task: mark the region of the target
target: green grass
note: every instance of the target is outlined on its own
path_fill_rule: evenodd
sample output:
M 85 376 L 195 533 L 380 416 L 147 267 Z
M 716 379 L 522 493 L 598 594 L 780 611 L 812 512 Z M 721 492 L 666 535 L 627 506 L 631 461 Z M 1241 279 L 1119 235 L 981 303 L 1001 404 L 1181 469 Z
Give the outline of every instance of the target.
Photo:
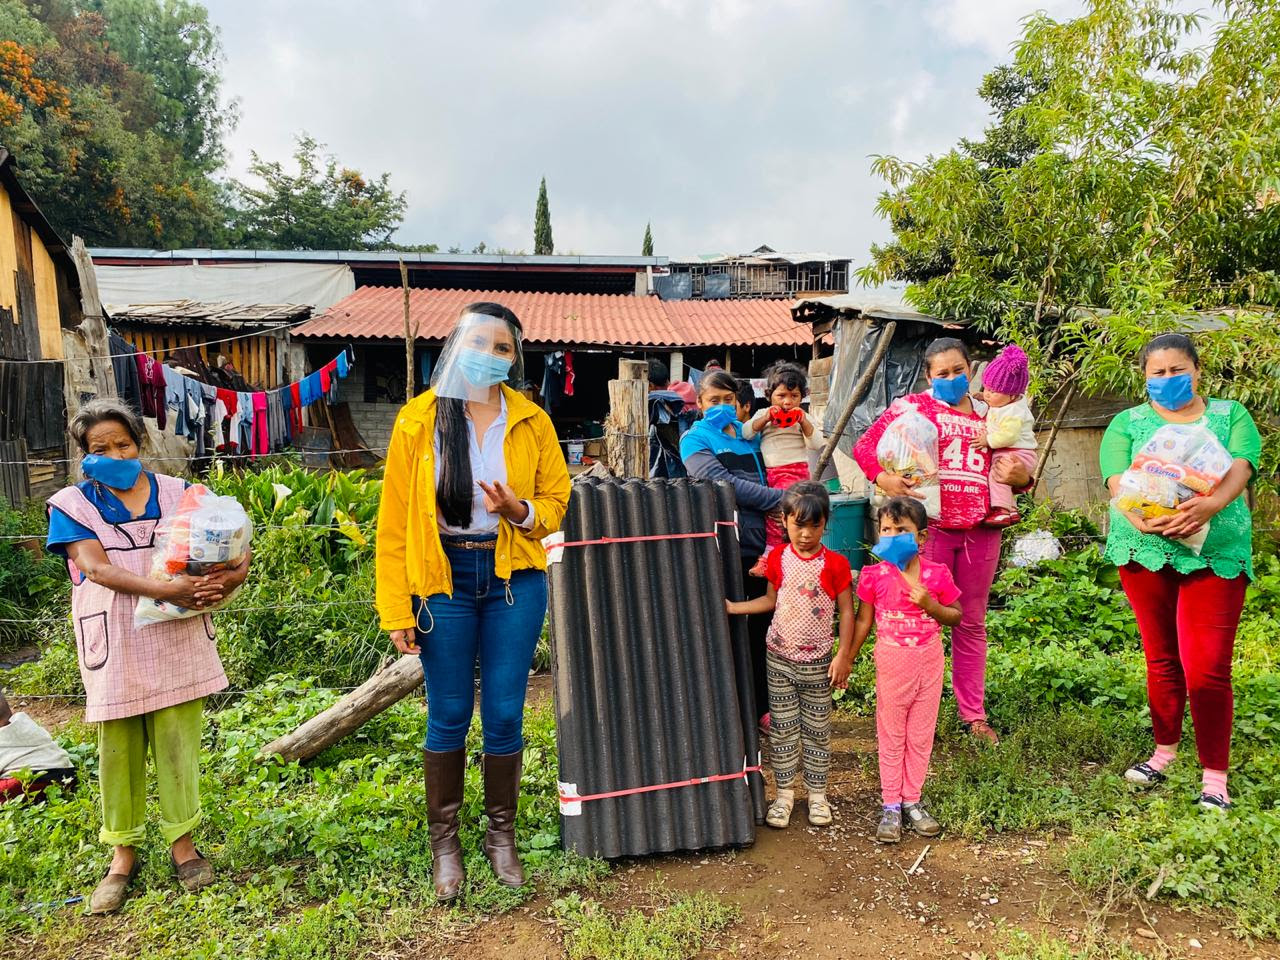
M 738 910 L 703 892 L 680 896 L 652 889 L 648 895 L 653 902 L 645 908 L 634 907 L 621 911 L 610 911 L 595 900 L 572 894 L 553 903 L 553 911 L 563 931 L 568 960 L 687 960 L 713 944 L 717 935 L 738 919 Z

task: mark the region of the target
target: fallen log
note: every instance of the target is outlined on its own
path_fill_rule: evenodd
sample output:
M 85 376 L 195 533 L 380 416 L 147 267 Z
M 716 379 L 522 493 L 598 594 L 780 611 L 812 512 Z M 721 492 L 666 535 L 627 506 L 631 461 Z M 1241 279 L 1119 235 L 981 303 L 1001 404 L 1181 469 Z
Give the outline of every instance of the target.
M 295 730 L 264 746 L 259 756 L 274 754 L 286 761 L 310 759 L 354 731 L 370 719 L 413 692 L 422 688 L 423 676 L 420 659 L 416 656 L 402 656 L 393 663 L 375 673 L 363 684 L 343 697 L 330 707 L 305 722 Z

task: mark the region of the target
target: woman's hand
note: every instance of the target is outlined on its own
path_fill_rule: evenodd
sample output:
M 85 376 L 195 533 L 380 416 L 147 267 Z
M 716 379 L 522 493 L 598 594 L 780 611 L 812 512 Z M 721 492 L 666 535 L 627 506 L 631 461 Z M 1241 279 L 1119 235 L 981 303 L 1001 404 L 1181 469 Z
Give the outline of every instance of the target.
M 1226 504 L 1220 503 L 1217 497 L 1212 495 L 1195 497 L 1178 505 L 1178 514 L 1171 516 L 1165 526 L 1163 535 L 1175 538 L 1187 537 L 1195 533 L 1203 526 L 1209 523 L 1214 516 L 1224 508 Z
M 997 458 L 991 469 L 991 477 L 998 483 L 1005 484 L 1016 489 L 1024 488 L 1030 485 L 1032 478 L 1025 465 L 1014 456 L 1003 456 Z
M 165 584 L 164 595 L 158 598 L 188 609 L 202 609 L 220 602 L 225 595 L 221 584 L 216 582 L 208 583 L 206 577 L 192 577 L 180 575 Z
M 919 482 L 917 478 L 905 478 L 884 470 L 876 477 L 875 484 L 889 497 L 906 496 L 918 499 L 925 499 L 923 494 L 915 492 L 913 488 Z
M 1153 518 L 1148 518 L 1136 511 L 1128 511 L 1123 514 L 1135 529 L 1144 534 L 1166 535 L 1165 529 L 1172 517 L 1167 515 Z
M 492 484 L 488 484 L 483 481 L 477 481 L 479 485 L 485 494 L 485 507 L 489 512 L 496 513 L 515 524 L 523 523 L 527 519 L 529 508 L 525 502 L 516 496 L 514 491 L 503 481 L 496 481 Z
M 416 642 L 416 632 L 412 629 L 401 629 L 389 631 L 390 638 L 397 651 L 403 655 L 417 655 L 421 652 Z

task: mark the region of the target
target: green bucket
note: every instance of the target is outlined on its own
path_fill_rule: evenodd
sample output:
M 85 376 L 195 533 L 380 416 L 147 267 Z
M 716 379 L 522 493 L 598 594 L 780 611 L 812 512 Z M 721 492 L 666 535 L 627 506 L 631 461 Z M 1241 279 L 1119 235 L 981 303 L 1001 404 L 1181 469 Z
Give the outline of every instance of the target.
M 831 515 L 823 540 L 824 545 L 845 555 L 855 571 L 865 565 L 867 559 L 866 540 L 866 529 L 869 503 L 867 498 L 836 493 L 831 496 Z

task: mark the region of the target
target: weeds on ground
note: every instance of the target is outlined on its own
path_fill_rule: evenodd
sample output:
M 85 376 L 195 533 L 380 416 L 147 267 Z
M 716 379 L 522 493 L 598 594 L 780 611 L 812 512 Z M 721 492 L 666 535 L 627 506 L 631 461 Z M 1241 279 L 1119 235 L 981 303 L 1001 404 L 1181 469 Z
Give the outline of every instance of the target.
M 596 901 L 574 893 L 553 902 L 552 911 L 562 930 L 569 960 L 687 960 L 715 942 L 715 938 L 739 917 L 738 909 L 702 892 L 686 895 L 678 895 L 651 889 L 649 905 L 612 913 Z

